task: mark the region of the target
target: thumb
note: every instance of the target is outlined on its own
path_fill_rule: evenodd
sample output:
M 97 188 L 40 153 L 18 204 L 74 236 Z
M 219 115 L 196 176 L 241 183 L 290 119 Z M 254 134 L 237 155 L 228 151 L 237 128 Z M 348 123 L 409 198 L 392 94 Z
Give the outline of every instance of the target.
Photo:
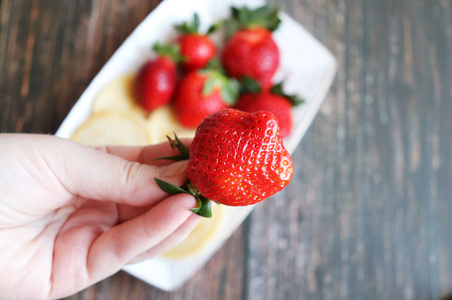
M 117 156 L 69 141 L 58 139 L 57 144 L 58 153 L 46 151 L 47 164 L 52 168 L 53 172 L 65 189 L 72 194 L 95 200 L 106 200 L 118 203 L 139 206 L 152 205 L 169 196 L 159 188 L 154 179 L 159 178 L 178 186 L 182 186 L 187 180 L 186 168 L 187 161 L 178 162 L 163 166 L 153 166 L 125 160 Z

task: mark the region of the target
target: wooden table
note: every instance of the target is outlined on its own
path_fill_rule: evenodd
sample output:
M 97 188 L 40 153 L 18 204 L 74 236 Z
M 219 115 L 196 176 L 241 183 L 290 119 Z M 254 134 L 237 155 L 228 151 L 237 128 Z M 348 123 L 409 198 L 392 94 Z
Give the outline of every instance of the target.
M 187 284 L 176 292 L 165 293 L 121 272 L 75 295 L 69 299 L 434 299 L 447 298 L 452 291 L 452 2 L 448 0 L 284 0 L 280 6 L 323 42 L 337 58 L 338 73 L 333 86 L 313 124 L 294 154 L 296 173 L 292 184 L 281 193 L 258 206 L 243 225 L 201 271 Z M 0 131 L 8 132 L 54 133 L 75 102 L 99 70 L 132 31 L 159 2 L 126 0 L 102 1 L 0 0 Z

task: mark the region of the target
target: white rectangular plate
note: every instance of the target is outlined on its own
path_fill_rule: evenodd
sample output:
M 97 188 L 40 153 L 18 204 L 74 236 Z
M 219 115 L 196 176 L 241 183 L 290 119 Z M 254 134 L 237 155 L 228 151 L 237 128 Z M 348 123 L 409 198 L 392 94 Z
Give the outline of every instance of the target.
M 106 85 L 122 75 L 137 71 L 142 64 L 149 58 L 149 50 L 156 41 L 169 41 L 177 35 L 172 26 L 192 19 L 194 12 L 198 13 L 202 22 L 201 26 L 204 30 L 215 21 L 226 18 L 229 14 L 231 6 L 244 6 L 255 7 L 265 4 L 259 0 L 229 0 L 217 1 L 195 0 L 190 1 L 182 0 L 166 0 L 161 3 L 132 33 L 110 59 L 91 83 L 63 122 L 56 135 L 65 138 L 70 138 L 77 127 L 85 121 L 90 114 L 92 102 L 99 91 Z M 332 82 L 336 72 L 336 66 L 334 58 L 328 50 L 324 47 L 298 23 L 285 14 L 281 13 L 282 24 L 273 34 L 281 54 L 281 64 L 275 77 L 275 83 L 284 78 L 284 88 L 286 92 L 301 95 L 306 99 L 306 103 L 294 109 L 294 129 L 292 134 L 284 139 L 284 143 L 289 152 L 293 152 L 312 122 Z M 237 228 L 252 210 L 253 206 L 248 207 L 228 208 L 220 232 L 202 252 L 188 259 L 172 260 L 159 257 L 136 264 L 125 266 L 123 270 L 144 281 L 161 289 L 169 291 L 180 287 L 196 273 L 224 243 Z

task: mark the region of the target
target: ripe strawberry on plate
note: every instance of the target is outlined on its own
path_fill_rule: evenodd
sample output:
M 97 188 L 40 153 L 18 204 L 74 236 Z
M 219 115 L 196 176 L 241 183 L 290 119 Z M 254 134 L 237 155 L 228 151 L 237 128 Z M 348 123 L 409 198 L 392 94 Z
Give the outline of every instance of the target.
M 258 81 L 264 89 L 269 88 L 273 77 L 279 65 L 280 60 L 278 47 L 272 36 L 272 31 L 276 30 L 280 24 L 280 20 L 278 16 L 278 10 L 269 6 L 265 6 L 252 10 L 246 7 L 240 8 L 231 7 L 232 17 L 225 22 L 228 37 L 222 53 L 222 63 L 229 76 L 239 79 L 243 76 L 248 76 Z
M 135 87 L 139 104 L 146 110 L 150 112 L 168 103 L 173 95 L 176 86 L 177 78 L 177 70 L 176 63 L 183 59 L 179 53 L 179 47 L 175 45 L 162 44 L 156 43 L 153 48 L 158 55 L 157 58 L 148 61 L 140 69 L 136 79 L 136 83 Z
M 246 77 L 245 76 L 241 82 L 242 88 L 242 93 L 237 102 L 234 108 L 247 112 L 268 111 L 274 114 L 279 121 L 281 137 L 286 137 L 291 133 L 293 125 L 292 111 L 292 107 L 300 104 L 305 101 L 296 95 L 288 95 L 283 92 L 282 83 L 280 83 L 274 86 L 269 90 L 262 90 L 257 83 Z
M 188 73 L 181 80 L 174 100 L 173 105 L 177 118 L 182 125 L 189 128 L 196 128 L 201 121 L 206 117 L 215 112 L 222 109 L 233 105 L 238 95 L 239 89 L 238 82 L 227 77 L 219 70 L 214 68 L 209 68 Z
M 180 47 L 180 52 L 186 59 L 181 63 L 182 67 L 185 71 L 192 71 L 206 67 L 209 61 L 215 57 L 216 53 L 216 46 L 209 36 L 212 33 L 216 30 L 219 24 L 217 23 L 211 26 L 205 34 L 201 34 L 199 31 L 200 22 L 198 14 L 196 12 L 194 15 L 193 23 L 189 23 L 185 22 L 174 27 L 182 34 L 177 40 L 177 42 Z
M 209 199 L 228 206 L 244 206 L 254 204 L 261 201 L 282 190 L 291 180 L 294 170 L 292 160 L 288 152 L 284 147 L 282 139 L 279 134 L 279 127 L 277 119 L 272 113 L 263 111 L 252 113 L 243 112 L 232 108 L 228 108 L 217 112 L 204 119 L 202 123 L 198 126 L 196 134 L 189 150 L 176 138 L 173 145 L 180 149 L 181 155 L 167 158 L 176 160 L 189 158 L 187 170 L 189 181 L 183 188 L 175 187 L 156 178 L 157 184 L 164 190 L 170 193 L 188 193 L 198 199 L 199 207 L 192 211 L 206 217 L 210 216 L 210 203 Z

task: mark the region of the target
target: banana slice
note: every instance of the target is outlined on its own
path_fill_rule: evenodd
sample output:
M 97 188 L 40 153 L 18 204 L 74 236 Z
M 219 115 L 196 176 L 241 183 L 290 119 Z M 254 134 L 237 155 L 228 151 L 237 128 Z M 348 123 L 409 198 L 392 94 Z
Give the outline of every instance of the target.
M 178 122 L 176 117 L 170 106 L 166 105 L 155 110 L 150 114 L 147 120 L 147 126 L 153 138 L 153 143 L 159 143 L 167 141 L 166 135 L 173 137 L 173 132 L 176 133 L 179 138 L 193 138 L 196 131 L 192 129 L 185 128 Z
M 101 90 L 93 101 L 92 108 L 92 113 L 94 114 L 106 111 L 113 111 L 122 112 L 131 111 L 139 114 L 143 116 L 147 116 L 147 112 L 137 103 L 134 91 L 134 87 L 136 75 L 134 74 L 127 74 L 129 75 L 122 76 L 116 79 L 107 85 Z
M 145 145 L 150 144 L 151 138 L 149 133 L 146 128 L 146 124 L 143 118 L 135 113 L 125 112 L 121 113 L 112 111 L 110 112 L 101 112 L 93 115 L 75 131 L 71 139 L 72 139 L 83 144 L 94 146 L 115 145 Z
M 189 235 L 182 243 L 170 250 L 162 254 L 162 257 L 173 259 L 184 259 L 191 256 L 201 253 L 205 248 L 211 242 L 213 237 L 218 234 L 224 219 L 225 209 L 223 205 L 212 204 L 212 218 L 204 218 L 199 224 Z

